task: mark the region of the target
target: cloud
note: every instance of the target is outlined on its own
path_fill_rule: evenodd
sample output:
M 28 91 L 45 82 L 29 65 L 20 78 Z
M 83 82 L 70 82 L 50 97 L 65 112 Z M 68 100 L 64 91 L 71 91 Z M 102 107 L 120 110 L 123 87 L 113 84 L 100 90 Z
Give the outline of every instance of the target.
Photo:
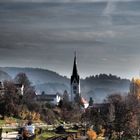
M 110 2 L 108 1 L 113 2 L 119 2 L 117 1 L 123 2 L 134 1 L 138 1 L 136 0 L 1 0 L 0 2 L 46 2 L 59 3 L 59 2 L 68 3 L 73 2 L 71 3 L 82 2 Z
M 139 29 L 140 25 L 140 17 L 139 19 L 140 12 L 139 3 L 135 2 L 125 3 L 114 3 L 118 0 L 0 0 L 0 1 L 27 2 L 97 2 L 106 1 L 109 3 L 89 4 L 55 4 L 50 6 L 49 4 L 32 4 L 24 3 L 26 4 L 18 3 L 14 4 L 8 3 L 7 5 L 1 4 L 0 9 L 1 12 L 0 17 L 0 64 L 5 66 L 9 65 L 14 66 L 30 66 L 47 68 L 56 70 L 61 73 L 71 72 L 71 66 L 73 59 L 73 51 L 76 49 L 79 53 L 79 61 L 78 66 L 81 67 L 80 71 L 86 75 L 102 72 L 117 72 L 118 67 L 121 75 L 122 74 L 126 75 L 126 70 L 134 69 L 138 68 L 140 51 L 139 47 L 140 41 L 140 33 Z M 128 0 L 120 0 L 124 2 Z M 123 69 L 125 73 L 122 73 Z
M 112 13 L 113 13 L 114 9 L 115 11 L 116 6 L 114 2 L 115 1 L 109 0 L 108 1 L 107 5 L 103 12 L 104 15 L 108 15 Z
M 105 31 L 83 31 L 85 32 L 77 31 L 68 31 L 54 32 L 50 32 L 49 35 L 46 36 L 46 40 L 53 42 L 55 41 L 56 42 L 70 42 L 68 43 L 73 42 L 89 42 L 87 43 L 94 42 L 102 42 L 102 39 L 109 38 L 113 38 L 118 35 L 119 35 L 123 34 L 120 32 L 116 32 L 111 30 L 107 30 Z

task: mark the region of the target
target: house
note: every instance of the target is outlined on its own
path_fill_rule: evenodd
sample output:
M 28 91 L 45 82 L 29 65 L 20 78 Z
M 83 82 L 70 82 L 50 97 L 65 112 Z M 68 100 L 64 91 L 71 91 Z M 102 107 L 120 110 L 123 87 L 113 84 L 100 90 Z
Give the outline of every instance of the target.
M 88 108 L 89 104 L 87 100 L 83 97 L 81 97 L 81 104 L 84 108 L 84 109 Z
M 48 102 L 53 104 L 58 105 L 58 104 L 60 101 L 62 97 L 59 93 L 53 94 L 47 94 L 44 92 L 40 93 L 42 94 L 36 95 L 36 100 L 40 102 Z
M 14 85 L 16 88 L 17 93 L 21 94 L 22 96 L 24 93 L 24 85 L 20 84 L 18 84 L 14 83 Z M 0 94 L 3 95 L 4 94 L 6 90 L 3 82 L 0 82 Z

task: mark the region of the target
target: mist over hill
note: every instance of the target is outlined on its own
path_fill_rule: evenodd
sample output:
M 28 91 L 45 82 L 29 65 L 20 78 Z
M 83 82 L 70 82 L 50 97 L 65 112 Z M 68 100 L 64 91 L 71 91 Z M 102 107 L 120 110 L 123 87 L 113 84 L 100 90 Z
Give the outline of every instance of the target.
M 130 84 L 130 80 L 126 79 L 121 79 L 121 78 L 111 74 L 110 75 L 104 74 L 99 74 L 99 75 L 87 77 L 87 78 L 81 81 L 81 91 L 82 91 L 84 96 L 88 99 L 90 97 L 91 97 L 96 100 L 94 101 L 102 102 L 108 95 L 118 93 L 124 95 L 128 93 Z
M 13 79 L 12 78 L 7 72 L 3 71 L 0 70 L 0 81 L 9 80 Z
M 48 83 L 67 83 L 69 81 L 68 78 L 65 77 L 58 74 L 58 73 L 48 70 L 37 68 L 25 68 L 9 67 L 0 67 L 0 71 L 1 70 L 8 73 L 13 78 L 19 73 L 24 72 L 22 73 L 26 73 L 26 74 L 31 82 L 32 82 L 33 85 Z
M 49 94 L 54 94 L 57 92 L 63 94 L 64 90 L 67 90 L 69 94 L 70 92 L 70 79 L 67 78 L 67 77 L 59 75 L 58 73 L 48 70 L 37 68 L 24 68 L 6 67 L 0 67 L 0 79 L 6 78 L 4 79 L 9 80 L 10 80 L 12 76 L 13 79 L 18 73 L 25 72 L 29 79 L 35 87 L 38 94 L 44 91 Z M 99 75 L 91 76 L 84 79 L 81 79 L 81 93 L 88 101 L 91 96 L 95 101 L 96 102 L 101 102 L 109 95 L 114 93 L 127 94 L 129 90 L 130 80 L 126 79 L 121 79 L 121 78 L 114 75 L 100 74 Z M 2 76 L 5 74 L 5 77 Z
M 50 95 L 50 93 L 55 94 L 57 92 L 63 93 L 64 89 L 65 90 L 69 91 L 70 90 L 69 85 L 69 79 L 66 77 L 62 76 L 55 72 L 48 70 L 37 68 L 25 68 L 9 67 L 0 67 L 0 70 L 7 73 L 13 78 L 19 73 L 23 72 L 24 74 L 25 72 L 31 82 L 35 87 L 36 88 L 36 92 L 39 94 L 43 91 L 45 91 L 45 93 L 49 93 Z

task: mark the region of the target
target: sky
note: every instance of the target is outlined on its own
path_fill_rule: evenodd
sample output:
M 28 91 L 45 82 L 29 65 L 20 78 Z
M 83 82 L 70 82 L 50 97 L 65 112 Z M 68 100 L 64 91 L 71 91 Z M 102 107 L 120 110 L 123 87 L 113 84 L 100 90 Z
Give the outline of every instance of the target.
M 103 73 L 109 74 L 110 73 L 117 75 L 123 78 L 128 78 L 130 79 L 134 76 L 139 76 L 140 72 L 140 1 L 132 0 L 86 0 L 0 0 L 0 66 L 29 67 L 42 68 L 52 70 L 68 77 L 71 77 L 74 55 L 75 50 L 77 53 L 77 62 L 79 74 L 83 78 L 87 76 Z

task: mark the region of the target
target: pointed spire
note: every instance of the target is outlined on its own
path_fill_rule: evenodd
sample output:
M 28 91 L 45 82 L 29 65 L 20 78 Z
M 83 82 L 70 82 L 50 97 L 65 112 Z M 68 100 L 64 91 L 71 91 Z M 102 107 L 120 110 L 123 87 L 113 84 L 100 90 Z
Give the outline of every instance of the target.
M 76 50 L 74 53 L 74 58 L 76 58 Z
M 74 53 L 74 58 L 73 71 L 72 75 L 78 75 L 77 66 L 76 54 L 76 50 Z

